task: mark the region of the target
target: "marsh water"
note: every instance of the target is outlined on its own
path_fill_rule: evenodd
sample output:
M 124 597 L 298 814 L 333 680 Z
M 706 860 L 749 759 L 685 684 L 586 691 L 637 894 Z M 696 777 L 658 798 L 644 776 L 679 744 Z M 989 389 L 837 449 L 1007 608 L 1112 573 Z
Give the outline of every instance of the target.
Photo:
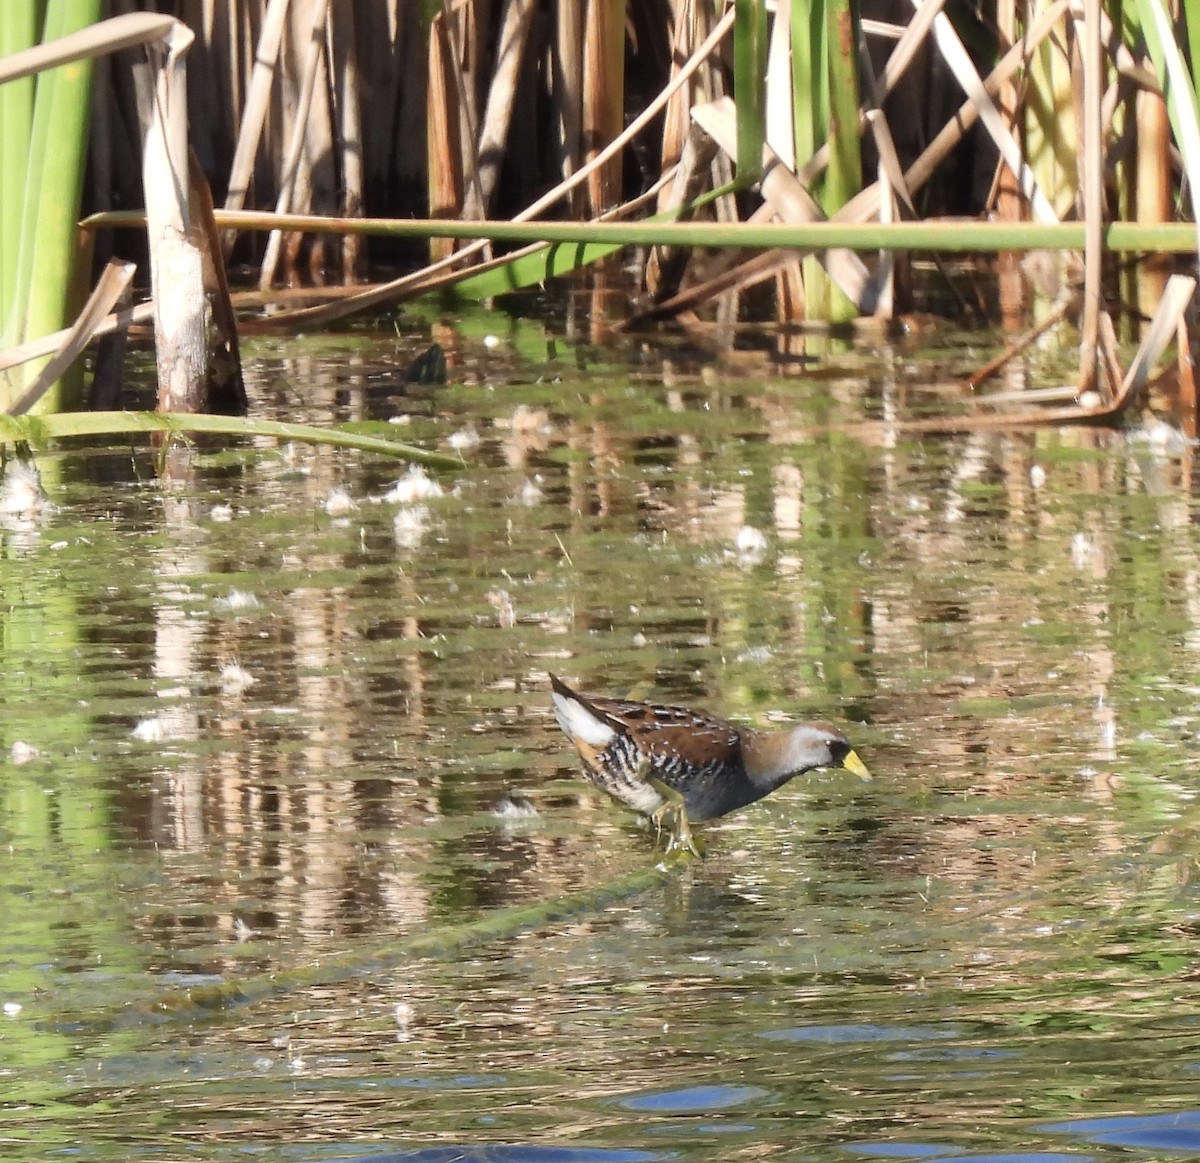
M 344 1159 L 614 1161 L 770 1158 L 1146 1159 L 1200 1153 L 1199 841 L 1200 525 L 1191 450 L 1117 431 L 1075 428 L 912 435 L 892 419 L 935 412 L 997 345 L 946 331 L 921 348 L 870 340 L 809 346 L 803 359 L 641 342 L 594 344 L 543 321 L 486 313 L 430 328 L 255 343 L 244 354 L 255 411 L 285 420 L 389 420 L 397 437 L 462 454 L 462 470 L 409 478 L 407 465 L 342 449 L 261 442 L 63 446 L 37 459 L 49 505 L 4 516 L 0 745 L 0 1157 L 15 1159 Z M 549 671 L 590 690 L 692 705 L 756 726 L 820 717 L 842 725 L 876 778 L 825 771 L 702 829 L 706 858 L 660 868 L 653 835 L 584 782 L 548 706 Z M 403 369 L 433 337 L 447 350 L 450 383 L 416 387 Z M 1035 388 L 1070 380 L 1069 349 L 1026 371 Z

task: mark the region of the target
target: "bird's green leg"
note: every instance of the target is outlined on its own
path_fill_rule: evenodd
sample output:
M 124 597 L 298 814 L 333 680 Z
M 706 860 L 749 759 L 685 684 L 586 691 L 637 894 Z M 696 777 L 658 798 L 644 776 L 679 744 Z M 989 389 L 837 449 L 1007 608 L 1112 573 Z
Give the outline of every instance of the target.
M 655 777 L 647 776 L 647 782 L 664 798 L 664 803 L 652 813 L 651 818 L 660 836 L 662 834 L 665 819 L 669 816 L 673 819 L 668 831 L 666 849 L 668 854 L 677 848 L 685 850 L 697 857 L 702 857 L 703 852 L 691 829 L 687 814 L 685 798 L 682 794 Z

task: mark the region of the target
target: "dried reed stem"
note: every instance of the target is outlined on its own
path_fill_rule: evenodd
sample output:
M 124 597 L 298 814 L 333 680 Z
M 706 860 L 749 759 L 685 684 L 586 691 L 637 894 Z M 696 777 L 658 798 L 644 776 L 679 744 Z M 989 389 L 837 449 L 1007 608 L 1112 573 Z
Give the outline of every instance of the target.
M 290 208 L 305 144 L 310 112 L 325 46 L 324 32 L 329 0 L 311 0 L 308 49 L 304 64 L 302 83 L 282 172 L 275 212 L 284 215 Z M 274 276 L 282 239 L 281 231 L 271 231 L 259 278 L 260 290 L 269 287 Z

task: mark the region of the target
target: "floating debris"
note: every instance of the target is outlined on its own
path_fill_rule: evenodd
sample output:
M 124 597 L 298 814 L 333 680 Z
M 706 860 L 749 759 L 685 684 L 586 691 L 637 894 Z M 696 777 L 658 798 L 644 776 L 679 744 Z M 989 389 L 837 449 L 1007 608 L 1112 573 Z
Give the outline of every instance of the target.
M 505 589 L 489 591 L 484 597 L 497 611 L 497 618 L 499 625 L 503 628 L 510 628 L 514 626 L 516 621 L 514 608 L 509 594 Z
M 231 662 L 222 667 L 219 677 L 219 683 L 222 694 L 236 696 L 241 694 L 258 680 L 239 664 Z
M 346 491 L 340 488 L 333 488 L 324 502 L 324 509 L 327 515 L 334 517 L 344 517 L 356 509 L 357 504 Z
M 1071 543 L 1071 559 L 1077 569 L 1084 570 L 1091 564 L 1097 552 L 1096 547 L 1091 537 L 1082 532 L 1078 532 L 1073 535 Z
M 433 498 L 438 498 L 444 496 L 444 491 L 439 483 L 427 474 L 422 466 L 413 464 L 407 474 L 402 478 L 380 499 L 385 502 L 406 505 Z
M 408 1002 L 397 1002 L 394 1008 L 394 1018 L 397 1028 L 396 1039 L 401 1042 L 408 1041 L 411 1037 L 411 1025 L 416 1017 L 416 1009 Z
M 10 751 L 10 758 L 12 763 L 18 766 L 23 765 L 37 758 L 41 754 L 36 747 L 21 740 L 15 740 L 11 746 Z
M 743 525 L 739 530 L 736 536 L 735 542 L 737 549 L 741 552 L 758 552 L 765 551 L 767 544 L 767 537 L 761 530 L 749 525 Z
M 750 525 L 743 525 L 739 530 L 735 538 L 735 547 L 739 560 L 744 564 L 755 564 L 761 560 L 767 549 L 768 543 L 767 537 L 760 529 Z
M 430 522 L 430 512 L 425 505 L 405 505 L 397 512 L 393 522 L 393 535 L 398 548 L 415 549 L 428 529 Z
M 536 818 L 539 814 L 534 804 L 524 797 L 504 796 L 495 806 L 492 811 L 492 815 L 502 820 L 508 821 L 525 820 Z
M 233 520 L 234 512 L 232 505 L 226 504 L 218 504 L 213 506 L 210 510 L 209 516 L 211 520 L 217 523 L 227 523 Z
M 479 434 L 473 427 L 469 426 L 450 435 L 447 439 L 448 446 L 455 451 L 466 451 L 477 447 L 481 441 Z
M 508 427 L 516 433 L 548 435 L 554 431 L 554 426 L 546 409 L 542 408 L 536 408 L 521 404 L 516 408 L 508 422 Z
M 1039 489 L 1043 487 L 1047 479 L 1047 472 L 1041 465 L 1033 464 L 1029 471 L 1029 478 L 1031 486 L 1035 489 Z
M 14 460 L 9 463 L 0 482 L 0 515 L 16 517 L 33 518 L 53 508 L 41 484 L 40 475 L 35 465 L 28 461 Z
M 515 497 L 517 503 L 526 508 L 532 508 L 544 501 L 544 493 L 534 479 L 526 479 Z
M 160 717 L 152 717 L 138 722 L 131 732 L 132 737 L 140 742 L 151 743 L 163 742 L 170 737 L 170 729 L 166 720 Z
M 262 604 L 253 593 L 233 589 L 224 597 L 215 599 L 214 605 L 216 609 L 234 612 L 243 610 L 258 609 Z

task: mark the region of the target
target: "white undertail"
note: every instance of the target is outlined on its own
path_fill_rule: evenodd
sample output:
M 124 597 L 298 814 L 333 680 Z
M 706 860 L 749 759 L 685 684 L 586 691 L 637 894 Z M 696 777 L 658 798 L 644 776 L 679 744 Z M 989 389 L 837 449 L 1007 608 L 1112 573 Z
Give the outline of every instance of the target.
M 554 691 L 552 697 L 556 718 L 562 730 L 570 737 L 575 737 L 600 750 L 605 749 L 615 736 L 615 729 L 595 717 L 579 702 Z

